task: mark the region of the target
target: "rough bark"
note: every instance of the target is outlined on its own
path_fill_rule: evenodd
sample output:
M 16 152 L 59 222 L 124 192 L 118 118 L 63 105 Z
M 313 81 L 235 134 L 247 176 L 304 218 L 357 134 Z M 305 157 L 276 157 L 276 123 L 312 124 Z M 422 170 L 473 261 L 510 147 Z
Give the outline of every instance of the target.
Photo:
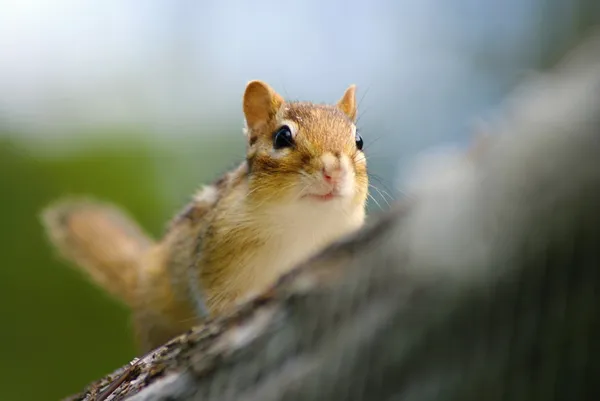
M 597 359 L 600 348 L 600 250 L 598 246 L 600 226 L 600 40 L 595 36 L 554 70 L 529 80 L 508 101 L 490 139 L 472 160 L 457 158 L 440 170 L 417 177 L 414 196 L 373 221 L 358 234 L 337 243 L 281 280 L 272 290 L 228 316 L 218 318 L 174 340 L 134 363 L 92 384 L 72 400 L 200 400 L 204 401 L 353 400 L 585 400 L 600 399 L 600 370 Z

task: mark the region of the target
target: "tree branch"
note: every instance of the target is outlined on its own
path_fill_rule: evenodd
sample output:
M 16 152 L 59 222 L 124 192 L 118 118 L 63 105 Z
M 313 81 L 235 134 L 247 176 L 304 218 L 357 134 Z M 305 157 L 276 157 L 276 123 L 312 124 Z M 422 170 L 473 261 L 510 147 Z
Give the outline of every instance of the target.
M 600 43 L 596 35 L 555 69 L 524 84 L 506 103 L 503 118 L 491 127 L 495 132 L 475 159 L 455 158 L 441 169 L 418 178 L 415 196 L 375 219 L 358 234 L 337 243 L 284 278 L 267 293 L 245 305 L 231 315 L 218 318 L 183 335 L 139 360 L 122 382 L 109 389 L 126 368 L 90 385 L 83 393 L 69 399 L 97 400 L 102 391 L 106 400 L 298 401 L 305 400 L 573 400 L 598 399 L 600 370 L 594 358 L 600 350 L 600 284 L 598 239 L 600 232 Z

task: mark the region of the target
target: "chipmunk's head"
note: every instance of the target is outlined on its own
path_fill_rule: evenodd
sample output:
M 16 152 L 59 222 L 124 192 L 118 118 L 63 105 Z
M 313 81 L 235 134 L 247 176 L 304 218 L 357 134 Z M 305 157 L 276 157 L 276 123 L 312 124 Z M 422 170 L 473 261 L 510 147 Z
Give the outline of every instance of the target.
M 335 105 L 322 105 L 303 102 L 287 102 L 268 85 L 260 81 L 252 81 L 247 85 L 243 101 L 243 106 L 246 122 L 246 133 L 248 140 L 248 165 L 250 173 L 250 194 L 253 199 L 262 202 L 300 202 L 314 207 L 318 205 L 331 205 L 347 213 L 353 209 L 363 211 L 366 202 L 368 183 L 366 161 L 363 151 L 363 141 L 355 126 L 356 112 L 355 85 L 350 86 Z

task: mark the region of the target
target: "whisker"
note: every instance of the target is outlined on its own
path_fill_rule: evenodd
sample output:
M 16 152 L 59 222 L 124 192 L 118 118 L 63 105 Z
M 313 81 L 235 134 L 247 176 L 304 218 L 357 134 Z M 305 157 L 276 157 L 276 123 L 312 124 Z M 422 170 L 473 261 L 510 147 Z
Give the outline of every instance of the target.
M 386 195 L 390 200 L 391 201 L 393 202 L 395 200 L 393 196 L 386 191 L 379 188 L 376 189 L 383 195 Z
M 370 188 L 376 191 L 376 192 L 387 204 L 387 200 L 380 190 L 376 186 L 372 184 L 368 184 L 369 188 Z M 389 207 L 389 202 L 388 205 Z
M 281 81 L 281 85 L 285 98 L 288 99 L 289 99 L 289 95 L 286 88 L 285 84 L 282 82 Z
M 364 115 L 365 113 L 366 115 L 367 111 L 369 111 L 368 107 L 367 109 L 362 110 L 359 115 L 358 115 L 356 119 L 356 123 L 354 124 L 359 124 L 359 123 L 361 119 Z
M 367 192 L 368 197 L 374 201 L 376 205 L 381 209 L 379 210 L 383 210 L 383 209 L 379 203 L 371 194 Z
M 385 183 L 383 179 L 376 174 L 368 172 L 368 177 L 373 179 L 377 181 L 388 193 L 389 194 L 393 192 Z M 393 198 L 390 194 L 390 198 L 393 199 Z
M 371 140 L 363 147 L 363 151 L 368 150 L 371 146 L 385 136 L 379 136 L 377 137 L 376 137 Z
M 390 206 L 390 204 L 380 190 L 375 186 L 371 184 L 369 184 L 369 188 L 370 187 L 376 190 L 382 198 L 386 203 L 389 208 Z
M 358 103 L 357 108 L 358 109 L 360 110 L 361 109 L 361 105 L 366 96 L 370 90 L 371 86 L 370 84 L 365 90 Z

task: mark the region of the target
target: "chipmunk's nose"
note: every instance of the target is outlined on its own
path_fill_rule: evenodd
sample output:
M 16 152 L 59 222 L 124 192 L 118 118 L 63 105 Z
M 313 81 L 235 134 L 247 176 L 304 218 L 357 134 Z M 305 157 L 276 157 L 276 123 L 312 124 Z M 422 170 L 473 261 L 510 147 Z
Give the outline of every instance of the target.
M 330 167 L 323 167 L 322 173 L 323 173 L 324 180 L 329 183 L 336 183 L 341 178 L 342 174 L 342 170 L 339 165 L 338 166 Z
M 342 179 L 344 174 L 344 170 L 340 159 L 332 154 L 328 153 L 323 156 L 322 159 L 323 163 L 322 174 L 325 182 L 332 184 L 336 184 L 338 182 Z

